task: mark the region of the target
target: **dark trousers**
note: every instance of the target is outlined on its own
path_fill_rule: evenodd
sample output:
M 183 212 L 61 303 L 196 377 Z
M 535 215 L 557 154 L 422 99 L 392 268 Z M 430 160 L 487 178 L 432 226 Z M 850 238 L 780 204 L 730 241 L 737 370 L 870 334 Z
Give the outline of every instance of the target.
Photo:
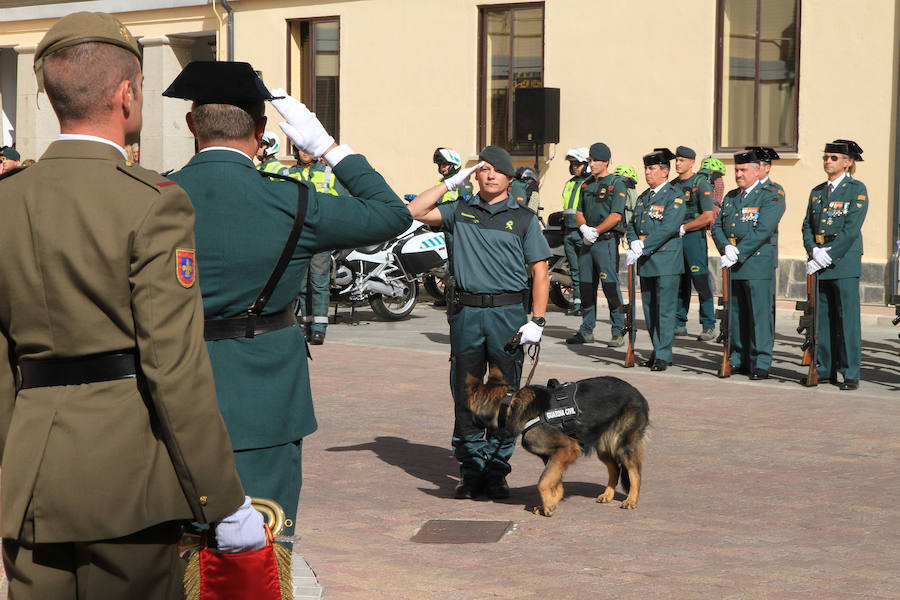
M 299 496 L 302 483 L 302 439 L 295 442 L 265 448 L 234 451 L 235 464 L 246 494 L 252 497 L 266 498 L 278 502 L 285 511 L 285 517 L 291 521 L 291 526 L 285 526 L 281 536 L 293 536 L 297 517 Z
M 468 406 L 467 375 L 482 381 L 489 365 L 498 368 L 508 384 L 518 387 L 520 379 L 524 354 L 520 345 L 512 352 L 507 352 L 503 347 L 509 339 L 526 321 L 526 312 L 521 304 L 500 307 L 482 308 L 462 306 L 450 320 L 451 346 L 450 386 L 454 401 L 454 413 L 455 419 L 452 443 L 454 455 L 460 463 L 460 475 L 468 479 L 474 479 L 508 474 L 510 470 L 509 461 L 515 447 L 516 437 L 500 438 L 476 422 Z
M 655 277 L 640 277 L 640 284 L 643 309 L 646 323 L 653 347 L 653 359 L 662 360 L 670 364 L 673 362 L 672 346 L 674 338 L 675 316 L 677 292 L 680 275 L 664 275 Z
M 825 280 L 820 278 L 818 299 L 819 305 L 818 317 L 819 321 L 817 354 L 819 379 L 834 379 L 839 371 L 846 379 L 858 380 L 860 376 L 861 356 L 861 335 L 859 278 L 848 278 Z
M 579 257 L 583 243 L 582 237 L 577 229 L 565 229 L 564 240 L 564 250 L 567 260 L 573 284 L 573 300 L 577 300 L 576 304 L 581 304 L 580 280 Z
M 612 337 L 621 337 L 624 326 L 624 315 L 620 310 L 622 299 L 618 276 L 618 253 L 616 237 L 604 240 L 598 240 L 593 244 L 583 246 L 579 258 L 579 277 L 584 314 L 579 332 L 585 335 L 592 334 L 596 320 L 596 306 L 598 287 L 601 287 L 607 300 Z
M 178 555 L 178 543 L 183 531 L 181 522 L 163 523 L 121 538 L 97 541 L 54 543 L 34 543 L 33 509 L 28 506 L 20 539 L 3 538 L 3 562 L 9 582 L 9 600 L 174 600 L 183 598 L 183 579 L 186 563 Z
M 774 335 L 771 304 L 774 284 L 773 279 L 755 279 L 753 280 L 732 280 L 731 320 L 732 334 L 731 364 L 733 368 L 769 370 L 771 366 L 774 341 Z

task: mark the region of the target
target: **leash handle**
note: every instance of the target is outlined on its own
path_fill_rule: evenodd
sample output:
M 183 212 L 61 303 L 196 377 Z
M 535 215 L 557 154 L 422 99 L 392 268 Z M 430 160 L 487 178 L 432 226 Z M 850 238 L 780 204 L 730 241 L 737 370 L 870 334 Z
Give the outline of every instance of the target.
M 504 349 L 508 352 L 513 352 L 521 343 L 522 333 L 518 331 L 513 334 L 505 344 Z

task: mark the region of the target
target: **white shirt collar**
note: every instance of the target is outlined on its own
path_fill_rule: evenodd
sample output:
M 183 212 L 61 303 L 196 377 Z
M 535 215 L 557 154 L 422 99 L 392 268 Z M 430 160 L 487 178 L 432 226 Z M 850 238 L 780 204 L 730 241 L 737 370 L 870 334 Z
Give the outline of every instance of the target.
M 662 184 L 652 190 L 654 194 L 659 193 L 659 192 L 663 186 L 664 187 L 668 182 L 669 181 L 664 181 Z
M 768 177 L 770 176 L 766 176 L 765 178 L 759 180 L 761 184 L 764 184 L 768 182 L 770 178 Z
M 200 150 L 199 153 L 215 150 L 225 150 L 237 153 L 247 158 L 253 162 L 253 159 L 245 153 L 241 151 L 234 148 L 222 146 L 210 146 Z
M 83 134 L 60 134 L 57 140 L 72 140 L 91 141 L 103 143 L 112 146 L 118 150 L 127 161 L 128 159 L 127 154 L 123 147 L 114 142 L 107 139 L 95 136 Z
M 752 184 L 750 187 L 745 190 L 742 191 L 742 195 L 746 196 L 748 194 L 758 185 L 759 185 L 760 181 L 758 180 Z
M 827 182 L 833 192 L 844 178 L 847 176 L 847 173 L 842 173 L 838 178 L 832 181 Z

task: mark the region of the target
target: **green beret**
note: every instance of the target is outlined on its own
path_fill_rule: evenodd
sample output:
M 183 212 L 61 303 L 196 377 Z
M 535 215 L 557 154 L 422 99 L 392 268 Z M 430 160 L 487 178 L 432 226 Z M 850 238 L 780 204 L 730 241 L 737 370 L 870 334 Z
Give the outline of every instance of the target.
M 492 165 L 497 170 L 511 178 L 515 176 L 515 171 L 510 154 L 505 150 L 497 146 L 490 145 L 484 148 L 479 155 L 480 159 Z
M 611 159 L 611 152 L 608 146 L 602 142 L 596 142 L 591 145 L 589 151 L 589 156 L 595 160 L 608 161 Z
M 96 42 L 111 44 L 132 52 L 140 61 L 141 49 L 136 39 L 120 21 L 110 14 L 98 12 L 77 12 L 60 19 L 49 29 L 36 48 L 34 70 L 38 79 L 39 89 L 43 88 L 42 68 L 45 57 L 58 51 L 81 43 Z
M 678 146 L 675 153 L 676 157 L 681 157 L 691 159 L 696 159 L 696 152 L 692 148 L 685 146 Z
M 3 149 L 0 155 L 14 161 L 20 161 L 21 157 L 19 152 L 13 148 L 8 147 Z

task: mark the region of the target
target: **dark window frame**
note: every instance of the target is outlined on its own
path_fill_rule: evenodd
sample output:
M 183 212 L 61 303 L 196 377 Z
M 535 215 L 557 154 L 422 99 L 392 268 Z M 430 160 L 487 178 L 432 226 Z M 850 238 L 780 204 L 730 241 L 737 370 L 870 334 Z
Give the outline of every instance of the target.
M 489 80 L 489 68 L 487 64 L 487 53 L 486 20 L 488 11 L 510 10 L 524 8 L 541 8 L 543 11 L 541 23 L 541 79 L 544 84 L 545 72 L 546 15 L 546 1 L 533 1 L 531 2 L 517 2 L 501 4 L 482 4 L 477 6 L 479 12 L 478 27 L 478 47 L 477 58 L 478 62 L 477 81 L 477 143 L 479 149 L 484 148 L 488 143 L 487 121 Z M 509 107 L 507 114 L 507 130 L 512 138 L 513 128 L 513 111 L 514 95 L 513 72 L 513 57 L 512 48 L 514 41 L 515 32 L 513 19 L 510 30 L 510 66 L 507 84 Z M 513 156 L 534 156 L 534 150 L 533 145 L 525 149 L 510 151 Z M 506 141 L 508 145 L 514 141 L 510 139 Z
M 292 60 L 292 29 L 294 25 L 308 25 L 310 38 L 309 46 L 314 49 L 316 44 L 315 24 L 321 22 L 336 22 L 338 30 L 338 86 L 336 98 L 335 119 L 334 131 L 328 131 L 336 140 L 340 140 L 341 107 L 340 98 L 340 82 L 342 68 L 340 46 L 342 35 L 342 28 L 340 15 L 290 19 L 286 20 L 287 33 L 286 38 L 287 74 L 286 81 L 288 93 L 294 94 L 292 78 L 293 67 Z M 301 93 L 300 100 L 313 112 L 317 112 L 315 98 L 316 80 L 315 67 L 315 52 L 302 52 L 301 46 L 301 74 L 305 72 L 309 75 L 300 81 Z
M 760 98 L 760 37 L 762 14 L 762 0 L 756 0 L 755 55 L 755 65 L 753 131 L 753 141 L 741 146 L 725 146 L 722 142 L 722 92 L 725 62 L 724 49 L 724 38 L 725 0 L 717 0 L 716 11 L 715 83 L 714 116 L 714 151 L 718 153 L 729 153 L 743 149 L 745 145 L 760 145 L 758 141 L 759 129 L 758 125 Z M 796 45 L 794 54 L 795 92 L 793 102 L 794 119 L 793 128 L 793 145 L 774 146 L 776 150 L 787 152 L 797 152 L 799 143 L 799 105 L 801 74 L 800 76 L 801 19 L 802 0 L 794 0 L 796 13 L 795 27 Z

